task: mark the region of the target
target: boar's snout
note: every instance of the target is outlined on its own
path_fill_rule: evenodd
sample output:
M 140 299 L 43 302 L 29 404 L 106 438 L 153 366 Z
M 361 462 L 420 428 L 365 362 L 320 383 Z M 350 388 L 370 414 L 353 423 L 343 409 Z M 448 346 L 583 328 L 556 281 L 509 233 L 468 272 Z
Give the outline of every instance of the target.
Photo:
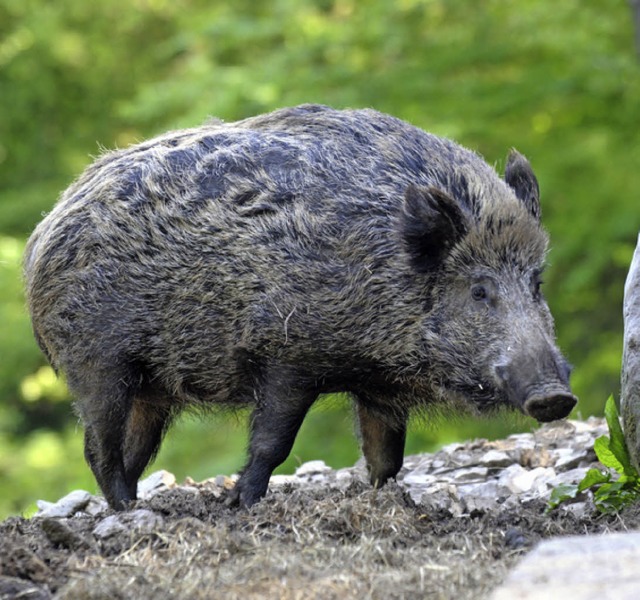
M 567 417 L 577 402 L 577 398 L 573 394 L 568 391 L 559 391 L 555 393 L 543 395 L 537 395 L 527 398 L 524 404 L 523 409 L 525 413 L 540 422 L 548 422 Z
M 523 357 L 520 361 L 515 360 L 506 364 L 502 364 L 495 367 L 495 371 L 498 381 L 505 390 L 510 401 L 526 414 L 541 422 L 548 422 L 567 417 L 577 402 L 577 398 L 571 393 L 569 383 L 570 365 L 560 356 L 556 356 L 554 352 L 549 352 L 546 356 L 534 358 L 530 356 Z

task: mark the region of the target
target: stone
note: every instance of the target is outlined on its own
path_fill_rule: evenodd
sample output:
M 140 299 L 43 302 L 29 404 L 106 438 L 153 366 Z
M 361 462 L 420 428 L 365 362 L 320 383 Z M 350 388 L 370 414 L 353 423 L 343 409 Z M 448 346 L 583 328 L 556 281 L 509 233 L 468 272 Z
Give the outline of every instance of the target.
M 448 454 L 452 454 L 461 450 L 465 450 L 465 445 L 461 443 L 454 442 L 454 443 L 449 444 L 442 447 L 441 451 L 444 453 Z
M 571 421 L 548 424 L 534 433 L 515 434 L 497 441 L 477 440 L 464 444 L 451 444 L 432 454 L 407 456 L 397 479 L 399 487 L 423 510 L 462 516 L 480 512 L 505 512 L 534 500 L 548 501 L 552 489 L 562 484 L 575 484 L 581 481 L 588 469 L 597 466 L 592 448 L 594 440 L 608 431 L 604 419 L 592 418 L 585 422 Z M 360 459 L 353 467 L 333 470 L 320 460 L 303 463 L 294 474 L 272 476 L 269 483 L 272 488 L 283 486 L 324 486 L 343 491 L 355 482 L 368 484 L 368 476 L 364 460 Z M 78 490 L 55 503 L 38 501 L 39 516 L 51 515 L 65 518 L 80 512 L 100 517 L 111 513 L 104 499 Z M 235 484 L 238 476 L 219 475 L 199 482 L 188 477 L 180 487 L 181 491 L 193 494 L 212 493 L 217 499 Z M 151 526 L 131 516 L 137 511 L 126 511 L 103 519 L 94 532 L 97 538 L 108 537 L 123 528 L 153 527 L 155 517 L 148 516 Z M 140 483 L 139 494 L 143 498 L 176 486 L 175 477 L 166 471 L 156 471 Z M 592 495 L 586 492 L 558 509 L 582 515 L 595 511 Z
M 403 486 L 414 487 L 425 487 L 433 484 L 437 482 L 438 478 L 434 475 L 423 471 L 416 470 L 406 474 L 402 480 Z
M 36 585 L 35 583 L 19 578 L 0 575 L 0 598 L 5 599 L 45 600 L 50 600 L 52 596 L 45 586 Z
M 517 446 L 521 449 L 533 449 L 535 446 L 535 439 L 532 433 L 520 433 L 518 434 L 513 434 L 509 436 L 508 440 L 515 442 Z
M 504 500 L 509 493 L 508 488 L 502 486 L 495 480 L 490 480 L 482 483 L 462 485 L 458 487 L 458 492 L 460 496 L 465 513 L 470 514 L 476 512 L 488 512 L 497 510 L 500 502 Z
M 286 484 L 293 485 L 298 485 L 301 481 L 294 475 L 277 474 L 271 476 L 269 484 L 273 486 L 281 486 Z
M 132 511 L 127 515 L 127 519 L 129 522 L 129 527 L 138 530 L 149 532 L 159 528 L 163 523 L 163 518 L 159 515 L 152 511 L 147 509 L 138 509 Z
M 235 486 L 236 480 L 232 478 L 225 475 L 219 475 L 215 477 L 214 481 L 216 485 L 226 490 L 230 490 Z
M 92 496 L 89 502 L 85 508 L 84 507 L 84 512 L 92 516 L 98 516 L 104 513 L 109 510 L 108 502 L 102 497 L 96 496 Z
M 300 477 L 326 473 L 331 471 L 332 469 L 328 466 L 321 460 L 314 460 L 305 463 L 298 467 L 295 472 L 295 476 Z
M 621 413 L 624 433 L 633 463 L 636 469 L 640 472 L 640 234 L 626 280 L 624 291 L 623 309 L 624 329 L 621 380 Z
M 472 482 L 478 482 L 485 481 L 488 473 L 488 468 L 480 466 L 481 467 L 468 467 L 456 469 L 452 474 L 453 481 L 458 484 Z
M 479 460 L 479 464 L 488 468 L 503 468 L 508 466 L 514 462 L 513 458 L 505 451 L 492 449 L 482 455 Z
M 161 516 L 148 509 L 138 509 L 130 512 L 124 512 L 109 516 L 105 518 L 94 528 L 93 533 L 94 537 L 101 539 L 105 539 L 123 531 L 138 531 L 149 532 L 159 528 L 163 524 L 163 520 Z
M 510 493 L 521 493 L 526 490 L 520 488 L 513 485 L 513 480 L 520 476 L 527 473 L 527 470 L 519 464 L 516 463 L 504 469 L 499 476 L 499 483 L 510 491 Z
M 126 530 L 126 526 L 122 523 L 120 515 L 111 515 L 102 520 L 93 530 L 94 537 L 101 539 L 105 539 Z
M 521 529 L 515 528 L 509 528 L 505 533 L 504 541 L 506 546 L 509 548 L 516 549 L 524 547 L 528 544 L 528 540 L 526 535 Z
M 35 516 L 44 518 L 47 517 L 64 518 L 69 517 L 82 510 L 87 506 L 92 497 L 90 493 L 84 490 L 75 490 L 66 495 L 55 503 L 51 503 L 44 501 L 38 501 L 37 505 L 40 510 Z
M 430 512 L 441 513 L 445 513 L 454 516 L 462 516 L 463 510 L 456 486 L 445 483 L 437 483 L 427 488 L 421 495 L 419 499 L 416 503 Z
M 138 483 L 137 492 L 138 498 L 143 499 L 148 499 L 159 491 L 170 488 L 175 487 L 176 483 L 175 475 L 165 470 L 160 470 L 153 473 Z
M 91 548 L 92 544 L 72 529 L 68 524 L 68 519 L 64 519 L 51 517 L 46 517 L 41 519 L 40 526 L 43 531 L 51 543 L 57 546 L 67 548 L 72 551 L 76 551 L 82 549 Z
M 564 512 L 573 514 L 577 518 L 582 518 L 586 517 L 591 510 L 589 503 L 585 501 L 581 502 L 572 502 L 564 503 L 558 508 Z
M 540 491 L 541 486 L 546 487 L 546 483 L 555 476 L 555 472 L 553 468 L 549 467 L 539 467 L 529 470 L 524 468 L 520 465 L 513 465 L 505 469 L 500 477 L 500 483 L 508 488 L 513 494 L 521 494 L 527 492 L 533 492 L 534 494 Z
M 351 470 L 352 469 L 344 468 L 336 471 L 336 483 L 339 489 L 343 490 L 349 487 L 355 480 L 354 476 Z
M 555 469 L 560 471 L 573 469 L 579 465 L 580 463 L 588 458 L 589 449 L 584 447 L 579 448 L 560 448 L 554 449 L 551 453 L 554 459 L 554 465 Z
M 558 473 L 557 473 L 555 477 L 549 481 L 549 485 L 556 487 L 560 485 L 571 484 L 577 484 L 583 479 L 589 469 L 586 467 L 578 467 Z
M 504 583 L 491 595 L 491 600 L 547 600 L 555 598 L 569 598 L 583 600 L 600 600 L 604 598 L 615 598 L 619 600 L 636 600 L 640 587 L 640 572 L 637 566 L 640 561 L 640 533 L 617 533 L 598 536 L 572 536 L 543 541 L 532 550 L 509 575 Z

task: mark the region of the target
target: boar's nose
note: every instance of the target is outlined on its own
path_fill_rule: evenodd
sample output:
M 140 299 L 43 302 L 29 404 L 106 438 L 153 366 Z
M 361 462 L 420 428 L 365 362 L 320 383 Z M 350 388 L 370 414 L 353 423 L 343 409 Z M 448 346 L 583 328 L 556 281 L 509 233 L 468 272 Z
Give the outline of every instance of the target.
M 569 385 L 570 366 L 561 356 L 546 356 L 546 360 L 534 360 L 520 361 L 519 368 L 513 363 L 495 365 L 495 375 L 504 388 L 511 402 L 519 408 L 526 414 L 541 422 L 547 422 L 567 417 L 577 402 L 577 398 L 571 393 Z
M 526 399 L 523 408 L 524 412 L 535 419 L 540 422 L 548 422 L 567 417 L 577 402 L 577 398 L 568 391 L 559 391 L 549 394 L 532 396 Z

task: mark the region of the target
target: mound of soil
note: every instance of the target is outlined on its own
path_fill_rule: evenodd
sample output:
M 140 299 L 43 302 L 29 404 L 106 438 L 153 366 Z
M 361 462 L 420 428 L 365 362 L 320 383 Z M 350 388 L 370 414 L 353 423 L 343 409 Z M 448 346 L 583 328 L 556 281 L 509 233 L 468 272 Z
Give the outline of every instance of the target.
M 523 555 L 542 538 L 640 529 L 640 509 L 634 507 L 614 517 L 586 511 L 557 510 L 547 514 L 542 499 L 508 506 L 508 510 L 480 512 L 456 516 L 415 503 L 403 487 L 392 483 L 377 491 L 356 478 L 345 486 L 312 485 L 298 486 L 284 484 L 273 488 L 266 498 L 248 511 L 225 507 L 223 486 L 180 486 L 165 490 L 137 503 L 135 510 L 117 514 L 107 510 L 94 515 L 81 511 L 70 517 L 10 518 L 0 524 L 0 598 L 130 599 L 221 598 L 227 599 L 276 598 L 288 599 L 407 598 L 485 599 Z

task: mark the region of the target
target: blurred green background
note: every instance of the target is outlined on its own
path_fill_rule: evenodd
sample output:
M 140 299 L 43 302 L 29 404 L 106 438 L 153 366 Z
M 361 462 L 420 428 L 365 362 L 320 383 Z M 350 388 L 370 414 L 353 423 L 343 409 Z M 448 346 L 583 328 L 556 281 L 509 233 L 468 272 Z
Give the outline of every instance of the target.
M 541 184 L 544 220 L 553 244 L 544 288 L 557 321 L 559 343 L 575 366 L 573 385 L 581 400 L 575 416 L 601 414 L 606 396 L 619 390 L 623 284 L 640 224 L 640 76 L 631 4 L 623 1 L 491 0 L 97 0 L 0 0 L 0 516 L 33 510 L 36 498 L 54 500 L 76 487 L 97 490 L 82 457 L 82 428 L 74 417 L 63 382 L 56 380 L 33 341 L 22 295 L 20 260 L 26 237 L 60 193 L 103 148 L 121 147 L 170 128 L 198 125 L 212 115 L 230 121 L 286 105 L 315 101 L 339 107 L 374 107 L 472 147 L 502 171 L 507 150 L 513 145 L 530 158 Z M 198 479 L 235 471 L 242 465 L 246 435 L 244 416 L 213 415 L 211 419 L 184 418 L 170 433 L 154 466 Z M 352 464 L 359 455 L 347 399 L 339 397 L 322 402 L 308 419 L 291 456 L 280 472 L 290 472 L 302 461 L 319 458 L 336 467 Z M 427 451 L 455 439 L 502 436 L 510 431 L 531 429 L 536 424 L 522 417 L 506 416 L 491 420 L 449 419 L 413 424 L 407 452 Z

